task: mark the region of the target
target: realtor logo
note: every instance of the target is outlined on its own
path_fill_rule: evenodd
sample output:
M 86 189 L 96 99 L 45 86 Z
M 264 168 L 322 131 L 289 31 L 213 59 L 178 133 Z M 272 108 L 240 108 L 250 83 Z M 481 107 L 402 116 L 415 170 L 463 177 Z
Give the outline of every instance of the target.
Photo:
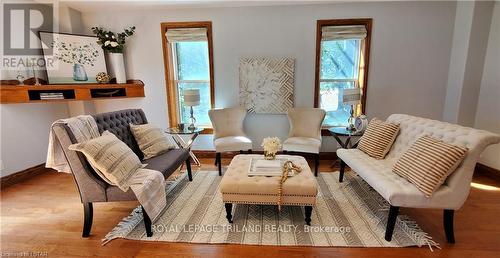
M 40 55 L 40 39 L 37 31 L 53 31 L 53 5 L 49 3 L 45 4 L 35 3 L 26 4 L 18 3 L 4 3 L 3 6 L 3 41 L 3 55 Z

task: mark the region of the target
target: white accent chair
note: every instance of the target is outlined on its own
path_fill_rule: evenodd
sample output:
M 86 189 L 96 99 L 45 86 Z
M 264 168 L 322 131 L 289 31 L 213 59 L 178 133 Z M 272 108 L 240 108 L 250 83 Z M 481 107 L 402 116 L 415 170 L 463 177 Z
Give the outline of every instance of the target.
M 379 160 L 374 159 L 358 149 L 337 149 L 337 155 L 341 160 L 341 167 L 338 181 L 342 182 L 346 164 L 361 177 L 388 202 L 390 206 L 385 235 L 386 241 L 391 241 L 394 228 L 400 207 L 444 209 L 443 221 L 446 238 L 449 243 L 454 243 L 453 221 L 454 211 L 460 209 L 469 195 L 471 181 L 476 163 L 484 149 L 488 146 L 500 142 L 500 136 L 489 132 L 439 121 L 401 114 L 394 114 L 388 117 L 387 122 L 395 123 L 400 125 L 400 132 L 385 159 Z M 448 143 L 467 147 L 468 151 L 463 161 L 457 168 L 435 192 L 429 199 L 411 183 L 392 171 L 393 166 L 412 144 L 424 134 L 441 140 Z
M 283 143 L 283 153 L 293 152 L 314 154 L 315 164 L 315 176 L 318 176 L 319 158 L 319 154 L 322 141 L 321 132 L 321 127 L 326 114 L 326 113 L 323 109 L 315 108 L 292 108 L 288 110 L 288 116 L 290 124 L 290 129 L 288 137 Z
M 243 123 L 247 113 L 246 109 L 237 107 L 237 108 L 214 109 L 209 111 L 209 115 L 214 131 L 214 144 L 216 152 L 216 158 L 215 163 L 218 167 L 219 175 L 222 175 L 221 156 L 221 152 L 228 152 L 239 151 L 241 154 L 243 151 L 252 152 L 252 141 L 245 135 L 243 127 Z

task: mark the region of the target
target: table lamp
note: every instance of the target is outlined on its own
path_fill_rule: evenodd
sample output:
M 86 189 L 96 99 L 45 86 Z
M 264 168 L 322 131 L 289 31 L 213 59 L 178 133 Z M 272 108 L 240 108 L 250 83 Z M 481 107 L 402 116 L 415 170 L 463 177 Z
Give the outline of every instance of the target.
M 183 91 L 184 101 L 184 106 L 186 106 L 190 107 L 190 124 L 188 128 L 189 130 L 193 130 L 196 128 L 195 125 L 196 120 L 193 113 L 193 107 L 196 106 L 200 105 L 200 94 L 199 89 L 186 89 Z
M 347 89 L 343 89 L 343 93 L 342 102 L 345 106 L 346 104 L 351 106 L 350 115 L 349 119 L 348 120 L 348 125 L 347 130 L 353 131 L 355 130 L 354 121 L 354 106 L 360 103 L 361 97 L 361 95 L 360 88 L 351 88 Z

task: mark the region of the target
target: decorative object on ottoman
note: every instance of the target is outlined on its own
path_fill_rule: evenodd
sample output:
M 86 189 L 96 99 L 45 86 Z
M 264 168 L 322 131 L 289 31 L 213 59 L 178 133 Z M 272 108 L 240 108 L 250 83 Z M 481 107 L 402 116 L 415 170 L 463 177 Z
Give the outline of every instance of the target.
M 183 102 L 184 106 L 190 107 L 190 124 L 188 127 L 189 130 L 193 130 L 197 127 L 195 125 L 196 121 L 196 120 L 194 116 L 193 107 L 195 106 L 199 106 L 200 104 L 200 93 L 199 89 L 184 89 L 183 94 Z
M 353 131 L 355 130 L 354 121 L 354 106 L 356 106 L 360 103 L 361 97 L 361 92 L 360 88 L 345 88 L 347 89 L 343 89 L 343 94 L 342 101 L 345 106 L 347 104 L 351 106 L 350 115 L 348 119 L 348 125 L 347 129 Z
M 276 154 L 280 149 L 282 145 L 281 144 L 281 140 L 277 137 L 267 137 L 263 139 L 261 146 L 263 147 L 264 151 L 264 155 L 265 159 L 269 160 L 273 160 L 276 158 Z
M 399 130 L 399 125 L 397 124 L 382 121 L 374 117 L 370 122 L 366 131 L 363 135 L 359 141 L 358 145 L 358 149 L 362 151 L 371 157 L 378 159 L 384 159 L 384 158 L 391 148 L 392 145 L 398 134 Z
M 251 113 L 260 113 L 281 114 L 286 112 L 289 108 L 293 107 L 294 101 L 294 68 L 295 62 L 293 58 L 254 57 L 256 58 L 241 58 L 239 66 L 239 102 L 240 106 L 245 108 Z
M 109 71 L 112 77 L 116 78 L 116 83 L 126 83 L 126 77 L 124 61 L 123 55 L 123 51 L 126 37 L 132 36 L 135 30 L 135 26 L 126 29 L 120 33 L 115 33 L 111 31 L 104 30 L 103 28 L 97 27 L 93 27 L 92 31 L 98 38 L 97 42 L 107 53 L 107 57 L 108 61 Z
M 283 190 L 283 185 L 286 180 L 287 180 L 290 173 L 299 173 L 303 170 L 298 166 L 293 163 L 294 162 L 287 160 L 289 161 L 284 162 L 283 169 L 278 190 L 278 194 L 279 198 L 277 203 L 278 207 L 278 210 L 281 211 L 282 198 Z
M 259 155 L 238 155 L 233 158 L 230 164 L 220 183 L 220 190 L 227 214 L 226 217 L 231 224 L 232 222 L 232 208 L 233 204 L 248 204 L 277 205 L 300 206 L 304 206 L 306 224 L 309 224 L 311 220 L 312 206 L 315 205 L 318 187 L 315 177 L 313 175 L 305 158 L 299 156 L 285 155 L 277 155 L 278 159 L 286 159 L 293 162 L 296 166 L 301 168 L 302 172 L 291 177 L 282 185 L 281 198 L 277 190 L 281 186 L 281 181 L 280 177 L 272 177 L 258 176 L 250 177 L 247 175 L 252 159 L 262 157 Z
M 96 76 L 96 81 L 101 84 L 109 83 L 110 79 L 110 77 L 107 73 L 103 72 L 99 72 Z

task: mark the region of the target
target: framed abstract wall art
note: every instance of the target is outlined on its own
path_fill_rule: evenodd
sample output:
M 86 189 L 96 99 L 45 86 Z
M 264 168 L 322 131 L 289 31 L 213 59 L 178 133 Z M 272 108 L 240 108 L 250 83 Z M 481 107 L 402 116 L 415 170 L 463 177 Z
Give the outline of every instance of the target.
M 107 72 L 103 49 L 97 43 L 97 37 L 92 36 L 50 32 L 39 32 L 40 37 L 42 44 L 42 50 L 46 64 L 47 76 L 49 84 L 74 84 L 97 83 L 96 78 L 97 74 L 101 72 Z

